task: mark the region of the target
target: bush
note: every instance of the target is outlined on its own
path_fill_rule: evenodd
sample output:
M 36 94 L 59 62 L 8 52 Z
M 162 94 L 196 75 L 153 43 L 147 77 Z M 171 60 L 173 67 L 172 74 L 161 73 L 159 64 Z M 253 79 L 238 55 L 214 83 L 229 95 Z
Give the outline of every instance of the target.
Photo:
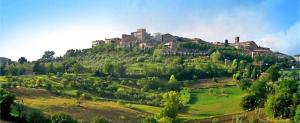
M 257 96 L 253 94 L 249 94 L 251 95 L 248 95 L 242 98 L 241 105 L 242 108 L 247 110 L 251 110 L 255 109 L 258 105 L 259 101 L 257 100 L 259 100 Z
M 1 115 L 0 113 L 1 116 L 0 117 L 3 118 L 8 118 L 10 116 L 11 106 L 13 103 L 15 99 L 15 95 L 14 95 L 11 93 L 5 90 L 0 88 L 0 104 L 1 108 L 0 106 L 1 112 L 0 111 Z
M 158 122 L 159 123 L 172 123 L 173 121 L 173 119 L 169 117 L 163 117 L 159 119 Z
M 184 105 L 189 103 L 191 98 L 190 90 L 187 88 L 185 88 L 181 90 L 180 93 L 180 99 L 181 101 Z
M 252 83 L 253 82 L 249 79 L 243 79 L 237 82 L 237 83 L 239 87 L 240 87 L 244 90 L 250 87 Z
M 26 121 L 30 123 L 44 123 L 48 121 L 48 120 L 41 111 L 34 110 L 36 111 L 32 111 L 28 113 L 26 117 Z
M 299 123 L 300 121 L 300 105 L 298 105 L 296 111 L 294 118 L 294 122 L 297 123 Z
M 73 119 L 72 118 L 72 117 L 66 114 L 62 113 L 56 113 L 58 114 L 54 114 L 51 118 L 51 122 L 54 123 L 77 123 L 77 121 Z

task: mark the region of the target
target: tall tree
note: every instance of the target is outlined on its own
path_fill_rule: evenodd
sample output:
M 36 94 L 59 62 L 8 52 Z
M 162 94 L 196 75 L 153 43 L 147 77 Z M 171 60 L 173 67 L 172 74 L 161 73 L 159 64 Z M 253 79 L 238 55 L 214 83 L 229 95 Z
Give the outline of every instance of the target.
M 10 116 L 11 106 L 13 103 L 15 99 L 15 95 L 11 94 L 11 93 L 4 90 L 5 89 L 0 89 L 0 108 L 1 110 L 0 115 L 1 115 L 0 117 L 3 118 L 8 118 Z
M 179 111 L 179 109 L 184 105 L 181 102 L 180 98 L 180 94 L 174 91 L 172 91 L 165 93 L 163 96 L 163 100 L 164 108 L 161 113 L 161 117 L 165 117 L 176 118 L 177 114 Z
M 218 62 L 221 58 L 221 53 L 218 51 L 214 51 L 216 52 L 213 52 L 210 56 L 213 62 Z
M 277 66 L 278 65 L 273 65 L 269 67 L 266 71 L 267 74 L 268 72 L 269 76 L 269 80 L 273 81 L 273 82 L 277 81 L 280 75 L 279 74 L 279 70 Z
M 24 57 L 20 57 L 18 60 L 19 63 L 22 64 L 27 62 L 27 59 Z
M 53 51 L 45 51 L 43 57 L 42 55 L 42 59 L 40 60 L 47 62 L 55 60 L 54 59 L 55 52 Z

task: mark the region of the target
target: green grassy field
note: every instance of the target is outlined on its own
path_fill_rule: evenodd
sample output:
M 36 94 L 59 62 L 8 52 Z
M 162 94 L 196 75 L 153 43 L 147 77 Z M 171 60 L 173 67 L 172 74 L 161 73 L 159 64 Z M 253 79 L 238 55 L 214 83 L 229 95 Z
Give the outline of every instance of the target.
M 192 98 L 191 103 L 187 105 L 187 109 L 182 113 L 179 114 L 179 118 L 185 120 L 189 120 L 206 118 L 214 116 L 218 116 L 228 114 L 232 114 L 244 111 L 240 108 L 240 103 L 242 98 L 245 94 L 246 93 L 239 88 L 240 87 L 234 86 L 225 86 L 224 88 L 218 87 L 220 88 L 202 89 L 194 89 L 192 92 Z M 162 108 L 160 107 L 149 106 L 145 105 L 131 104 L 130 107 L 145 112 L 153 114 L 158 115 Z
M 229 87 L 224 87 L 205 89 L 196 89 L 192 91 L 192 99 L 190 104 L 188 104 L 187 113 L 193 116 L 194 117 L 189 117 L 189 119 L 196 119 L 205 118 L 209 117 L 214 116 L 229 114 L 240 112 L 242 111 L 240 104 L 242 98 L 245 94 L 246 93 L 239 88 L 240 87 L 232 86 L 227 86 Z

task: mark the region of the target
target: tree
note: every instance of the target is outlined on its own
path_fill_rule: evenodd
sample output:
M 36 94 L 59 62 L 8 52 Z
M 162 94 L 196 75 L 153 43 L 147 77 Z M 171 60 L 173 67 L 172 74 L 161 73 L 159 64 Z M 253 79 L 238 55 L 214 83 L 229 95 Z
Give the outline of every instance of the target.
M 275 94 L 275 96 L 269 96 L 269 97 L 265 105 L 265 109 L 268 115 L 272 116 L 273 117 L 277 117 L 279 116 L 285 118 L 289 118 L 290 114 L 291 116 L 292 95 L 290 93 L 283 92 Z
M 266 73 L 268 73 L 270 78 L 268 79 L 274 82 L 277 81 L 280 75 L 279 74 L 279 70 L 277 66 L 278 65 L 273 65 L 269 67 L 266 71 Z
M 33 72 L 35 72 L 39 74 L 45 74 L 46 73 L 46 69 L 44 64 L 39 61 L 36 61 L 33 66 Z
M 18 112 L 18 117 L 21 118 L 22 117 L 22 113 L 25 109 L 24 103 L 22 99 L 20 102 L 19 100 L 16 104 L 15 102 L 16 109 Z
M 228 40 L 226 38 L 224 45 L 226 47 L 230 46 L 229 45 Z
M 158 122 L 161 123 L 173 123 L 173 119 L 169 117 L 163 117 L 159 119 Z
M 232 63 L 231 68 L 232 73 L 234 73 L 238 68 L 238 63 L 237 59 L 234 59 Z
M 249 79 L 244 79 L 240 80 L 237 82 L 238 86 L 242 88 L 244 90 L 250 87 L 252 83 L 253 82 Z
M 11 106 L 13 103 L 15 99 L 15 95 L 14 95 L 11 93 L 5 90 L 0 88 L 0 106 L 1 112 L 0 117 L 5 119 L 10 117 Z
M 103 72 L 104 72 L 109 75 L 113 76 L 114 71 L 114 67 L 110 60 L 108 59 L 107 58 L 104 62 L 103 67 Z
M 248 110 L 252 110 L 256 108 L 258 106 L 259 102 L 259 97 L 258 99 L 257 95 L 253 94 L 250 94 L 242 98 L 241 105 L 242 108 Z
M 299 123 L 300 121 L 300 105 L 298 105 L 296 111 L 294 118 L 294 122 L 297 123 Z
M 168 82 L 169 89 L 174 90 L 179 90 L 180 86 L 180 84 L 177 80 L 174 75 L 171 75 L 171 76 Z
M 181 102 L 180 98 L 180 94 L 174 91 L 170 91 L 166 93 L 163 96 L 163 101 L 162 99 L 164 106 L 164 107 L 160 115 L 162 117 L 168 117 L 173 118 L 175 119 L 179 110 L 183 105 Z
M 47 122 L 48 119 L 47 119 L 41 111 L 34 110 L 34 111 L 29 112 L 29 114 L 27 114 L 26 119 L 27 122 L 32 123 L 43 123 Z
M 72 118 L 71 116 L 63 113 L 56 113 L 58 114 L 54 114 L 51 118 L 51 122 L 54 123 L 77 123 L 77 121 L 73 119 Z
M 55 52 L 53 51 L 45 51 L 44 54 L 41 59 L 42 61 L 47 62 L 53 61 L 54 59 Z
M 210 56 L 213 62 L 218 62 L 221 58 L 221 53 L 218 51 L 214 51 L 216 52 L 213 52 Z
M 256 67 L 254 67 L 252 71 L 251 76 L 252 79 L 256 79 L 257 75 Z
M 126 73 L 126 68 L 124 64 L 125 63 L 115 63 L 113 66 L 114 73 L 118 76 L 120 77 L 124 77 Z
M 22 64 L 27 62 L 27 59 L 24 57 L 20 57 L 18 60 L 19 63 Z
M 181 96 L 180 97 L 182 104 L 188 104 L 190 102 L 191 96 L 190 90 L 187 88 L 183 88 L 180 92 Z
M 74 64 L 70 67 L 68 71 L 71 72 L 78 74 L 80 74 L 84 73 L 85 69 L 81 64 L 77 63 Z

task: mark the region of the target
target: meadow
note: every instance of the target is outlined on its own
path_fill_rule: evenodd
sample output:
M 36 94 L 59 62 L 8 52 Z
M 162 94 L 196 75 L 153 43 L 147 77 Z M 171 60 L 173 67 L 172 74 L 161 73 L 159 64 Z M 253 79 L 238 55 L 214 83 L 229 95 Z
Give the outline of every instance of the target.
M 42 89 L 25 88 L 22 87 L 18 88 L 12 88 L 8 90 L 17 95 L 17 100 L 20 101 L 22 100 L 26 106 L 28 106 L 27 110 L 31 110 L 36 109 L 43 111 L 46 115 L 50 115 L 59 112 L 63 112 L 69 114 L 76 119 L 82 122 L 90 122 L 94 118 L 98 116 L 100 117 L 104 117 L 109 120 L 115 123 L 134 122 L 139 122 L 142 117 L 145 116 L 145 113 L 135 110 L 128 108 L 125 106 L 116 102 L 102 101 L 103 102 L 95 101 L 84 101 L 78 106 L 76 98 L 68 98 L 55 95 L 52 94 L 46 90 Z

